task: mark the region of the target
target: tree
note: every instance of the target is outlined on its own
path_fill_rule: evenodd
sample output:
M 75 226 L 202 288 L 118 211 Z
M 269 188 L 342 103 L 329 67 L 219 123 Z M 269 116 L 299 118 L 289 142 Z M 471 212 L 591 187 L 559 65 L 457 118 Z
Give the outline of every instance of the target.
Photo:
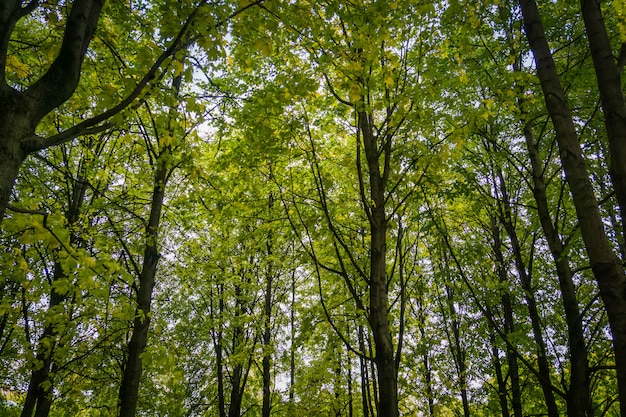
M 581 230 L 593 272 L 598 284 L 603 301 L 606 307 L 613 338 L 617 377 L 619 386 L 621 410 L 626 413 L 626 345 L 626 301 L 623 296 L 626 292 L 626 278 L 621 262 L 615 254 L 611 244 L 605 232 L 597 201 L 589 176 L 571 112 L 547 41 L 537 6 L 534 1 L 521 1 L 520 5 L 524 19 L 524 27 L 536 64 L 548 111 L 552 120 L 560 150 L 561 160 L 574 202 Z M 612 163 L 615 171 L 621 164 L 619 150 Z M 592 49 L 594 62 L 598 62 L 600 52 L 595 45 Z M 589 28 L 592 41 L 599 28 Z M 584 14 L 592 14 L 593 10 L 586 7 Z M 592 18 L 588 16 L 586 20 L 589 26 Z M 620 175 L 613 171 L 613 177 Z M 609 108 L 613 103 L 605 103 Z M 620 179 L 615 187 L 620 187 Z M 600 74 L 601 82 L 605 80 Z

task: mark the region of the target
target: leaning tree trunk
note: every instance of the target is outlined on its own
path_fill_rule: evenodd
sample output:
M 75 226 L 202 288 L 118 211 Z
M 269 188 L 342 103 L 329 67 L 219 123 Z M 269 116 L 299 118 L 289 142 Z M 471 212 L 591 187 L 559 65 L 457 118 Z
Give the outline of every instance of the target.
M 520 0 L 526 35 L 533 53 L 548 112 L 553 122 L 563 167 L 573 200 L 580 228 L 592 269 L 600 290 L 600 294 L 605 306 L 613 338 L 621 415 L 626 415 L 626 278 L 621 262 L 615 254 L 604 229 L 603 221 L 589 176 L 571 113 L 547 40 L 536 2 L 532 0 Z
M 555 264 L 568 328 L 568 343 L 570 358 L 570 385 L 567 391 L 567 412 L 569 417 L 576 417 L 593 416 L 587 350 L 579 308 L 573 276 L 563 244 L 552 221 L 548 205 L 546 186 L 543 175 L 543 171 L 539 159 L 539 154 L 530 124 L 526 123 L 524 127 L 524 134 L 531 164 L 533 180 L 533 193 L 537 206 L 537 210 L 542 228 Z
M 496 167 L 496 176 L 495 180 L 499 183 L 495 186 L 501 193 L 499 204 L 500 219 L 509 238 L 510 243 L 515 265 L 519 276 L 527 307 L 537 351 L 537 361 L 540 379 L 540 383 L 544 396 L 547 409 L 547 413 L 549 417 L 558 417 L 559 413 L 554 394 L 550 376 L 551 372 L 539 313 L 531 281 L 532 277 L 531 272 L 526 267 L 522 258 L 521 246 L 513 222 L 510 200 L 502 171 Z
M 611 179 L 619 205 L 622 222 L 622 232 L 626 234 L 626 104 L 622 87 L 620 72 L 614 57 L 601 9 L 601 0 L 582 0 L 581 5 L 583 17 L 600 93 L 602 109 L 604 114 L 610 154 L 609 170 Z

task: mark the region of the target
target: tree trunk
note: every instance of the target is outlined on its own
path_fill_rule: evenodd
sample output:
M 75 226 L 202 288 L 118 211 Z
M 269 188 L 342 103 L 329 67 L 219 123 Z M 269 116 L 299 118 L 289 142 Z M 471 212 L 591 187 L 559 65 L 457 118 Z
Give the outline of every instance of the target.
M 491 345 L 495 374 L 496 372 L 497 390 L 498 398 L 502 415 L 502 417 L 510 417 L 507 396 L 507 387 L 505 379 L 502 371 L 502 367 L 499 356 L 500 352 L 496 344 L 496 340 L 495 331 L 491 330 L 489 337 Z
M 510 243 L 515 265 L 520 279 L 527 307 L 535 341 L 538 359 L 537 359 L 540 381 L 549 417 L 559 417 L 559 413 L 553 391 L 550 377 L 551 373 L 546 351 L 546 347 L 544 339 L 542 326 L 532 286 L 532 278 L 531 273 L 526 267 L 522 257 L 521 248 L 513 222 L 510 198 L 501 169 L 496 167 L 496 187 L 500 192 L 499 205 L 500 217 L 509 238 Z
M 458 375 L 458 383 L 462 400 L 463 412 L 464 417 L 469 417 L 470 413 L 469 408 L 469 403 L 467 389 L 466 361 L 465 356 L 465 351 L 462 345 L 460 330 L 460 322 L 454 302 L 454 291 L 451 286 L 445 284 L 446 295 L 450 317 L 450 324 L 452 331 L 452 336 L 453 340 L 449 340 L 450 348 Z
M 594 66 L 601 99 L 602 108 L 605 118 L 605 123 L 609 145 L 610 159 L 609 166 L 611 179 L 619 205 L 622 222 L 622 231 L 626 234 L 626 105 L 623 92 L 620 73 L 614 56 L 601 9 L 601 0 L 581 0 L 582 13 Z
M 371 390 L 370 385 L 368 368 L 366 360 L 363 356 L 359 356 L 360 371 L 361 383 L 361 392 L 363 412 L 363 417 L 369 417 L 373 408 L 371 398 Z M 358 334 L 359 349 L 362 353 L 366 352 L 366 348 L 365 343 L 363 326 L 359 326 L 357 330 Z
M 266 283 L 264 305 L 264 325 L 262 341 L 263 347 L 262 369 L 263 375 L 263 390 L 262 417 L 269 417 L 271 409 L 271 348 L 270 344 L 271 340 L 272 302 L 273 296 L 273 271 L 271 262 L 271 258 L 273 253 L 273 235 L 270 229 L 267 236 L 266 249 L 266 259 L 270 262 L 267 267 L 265 275 Z M 274 204 L 274 195 L 270 193 L 268 199 L 268 210 L 269 218 L 271 218 Z
M 155 184 L 153 192 L 150 219 L 146 231 L 146 245 L 144 251 L 142 270 L 139 279 L 139 286 L 137 294 L 137 305 L 131 338 L 128 347 L 128 356 L 124 369 L 123 377 L 120 388 L 119 401 L 120 417 L 134 417 L 136 413 L 138 398 L 139 385 L 142 372 L 142 362 L 141 355 L 146 347 L 149 327 L 152 297 L 156 274 L 158 261 L 160 257 L 157 245 L 157 234 L 164 197 L 164 187 L 166 180 L 166 170 L 159 168 L 155 177 Z
M 290 320 L 290 371 L 289 394 L 289 411 L 292 416 L 295 412 L 295 378 L 296 360 L 295 356 L 296 350 L 295 339 L 296 333 L 295 304 L 296 293 L 295 289 L 296 285 L 296 270 L 294 269 L 291 274 L 291 297 Z
M 154 179 L 150 213 L 145 232 L 145 243 L 142 268 L 139 279 L 139 285 L 137 293 L 137 305 L 131 338 L 128 345 L 128 357 L 125 364 L 119 395 L 119 417 L 134 417 L 136 413 L 139 387 L 142 371 L 142 362 L 141 355 L 146 347 L 150 322 L 152 295 L 156 277 L 157 267 L 160 256 L 158 249 L 158 232 L 169 169 L 167 161 L 170 157 L 169 145 L 163 148 L 156 162 L 157 166 Z
M 389 319 L 386 264 L 387 242 L 387 221 L 385 211 L 385 197 L 386 175 L 388 175 L 388 160 L 391 151 L 389 139 L 385 147 L 385 167 L 382 173 L 380 167 L 378 141 L 366 112 L 358 112 L 359 131 L 361 132 L 368 165 L 370 194 L 372 205 L 368 208 L 371 238 L 370 247 L 370 313 L 368 317 L 374 340 L 379 392 L 378 415 L 388 417 L 398 417 L 397 386 L 397 373 L 394 348 L 389 325 Z
M 621 262 L 615 254 L 604 229 L 603 221 L 587 170 L 571 113 L 550 50 L 537 6 L 534 0 L 521 0 L 520 4 L 522 11 L 526 35 L 534 55 L 537 70 L 544 94 L 548 111 L 553 122 L 559 147 L 562 164 L 574 203 L 582 235 L 593 272 L 600 290 L 600 294 L 605 306 L 613 338 L 621 415 L 626 415 L 626 278 Z
M 0 160 L 2 160 L 2 164 L 0 164 L 0 224 L 4 218 L 10 199 L 10 195 L 18 175 L 22 163 L 25 157 L 25 153 L 21 148 L 19 142 L 14 140 L 11 132 L 4 132 L 5 129 L 0 128 Z M 6 125 L 3 117 L 0 116 L 0 124 Z
M 511 347 L 507 345 L 506 352 L 506 356 L 511 382 L 511 403 L 515 417 L 523 417 L 522 409 L 520 381 L 519 378 L 519 368 L 515 353 Z M 507 272 L 502 251 L 502 243 L 499 229 L 496 217 L 492 217 L 491 222 L 493 241 L 493 249 L 496 262 L 496 269 L 499 279 L 500 284 L 504 284 L 508 282 Z M 505 289 L 501 294 L 500 301 L 502 306 L 504 319 L 504 332 L 507 336 L 515 331 L 512 303 L 510 295 Z
M 226 417 L 226 412 L 224 388 L 224 372 L 223 349 L 223 324 L 219 320 L 225 312 L 223 284 L 219 283 L 216 285 L 218 297 L 218 311 L 216 315 L 212 302 L 213 304 L 214 295 L 212 291 L 210 300 L 211 306 L 211 317 L 212 323 L 218 323 L 217 326 L 214 325 L 212 330 L 213 340 L 216 358 L 217 390 L 219 417 Z
M 22 410 L 21 417 L 31 417 L 36 410 L 36 417 L 48 415 L 43 413 L 44 409 L 50 409 L 45 403 L 51 402 L 52 390 L 52 382 L 50 372 L 54 358 L 53 357 L 57 343 L 58 333 L 56 327 L 52 324 L 45 325 L 45 327 L 39 339 L 39 351 L 36 358 L 41 367 L 33 370 L 31 376 L 27 393 Z M 60 295 L 55 291 L 51 289 L 48 311 L 58 306 L 65 300 L 65 296 Z M 59 264 L 55 262 L 53 281 L 62 278 L 64 275 Z
M 46 325 L 39 339 L 40 350 L 37 356 L 37 360 L 42 366 L 32 372 L 22 412 L 20 417 L 30 417 L 35 410 L 35 417 L 47 417 L 53 401 L 53 377 L 56 366 L 54 359 L 54 354 L 58 344 L 60 344 L 58 331 L 55 325 L 51 323 Z M 71 229 L 78 221 L 88 185 L 84 172 L 80 171 L 76 181 L 70 173 L 66 172 L 67 180 L 71 188 L 70 197 L 65 214 L 67 221 L 67 228 L 71 230 L 69 242 L 72 248 L 78 240 L 78 234 Z M 51 287 L 48 313 L 52 313 L 67 300 L 69 294 L 60 294 Z M 68 277 L 68 271 L 64 271 L 58 259 L 54 264 L 51 285 L 60 280 Z M 43 347 L 46 342 L 49 347 Z
M 555 264 L 568 328 L 568 344 L 570 356 L 570 384 L 567 394 L 567 404 L 568 416 L 573 417 L 593 416 L 593 412 L 586 345 L 573 276 L 563 244 L 551 219 L 542 167 L 539 160 L 539 154 L 530 124 L 526 123 L 524 127 L 524 133 L 532 169 L 533 181 L 533 193 L 537 206 L 540 222 Z
M 231 386 L 230 405 L 229 403 L 228 417 L 240 417 L 241 413 L 242 400 L 244 389 L 245 384 L 242 383 L 243 377 L 243 365 L 236 365 L 232 371 Z

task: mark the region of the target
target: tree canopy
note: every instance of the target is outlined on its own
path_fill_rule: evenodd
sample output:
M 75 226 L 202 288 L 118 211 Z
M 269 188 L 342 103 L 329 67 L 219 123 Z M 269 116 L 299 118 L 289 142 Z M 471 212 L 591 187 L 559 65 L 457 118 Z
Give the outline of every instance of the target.
M 622 76 L 626 59 L 626 6 L 623 1 L 538 2 L 534 0 L 446 1 L 381 0 L 257 1 L 82 0 L 50 1 L 0 0 L 0 414 L 10 416 L 364 416 L 626 416 L 626 106 Z

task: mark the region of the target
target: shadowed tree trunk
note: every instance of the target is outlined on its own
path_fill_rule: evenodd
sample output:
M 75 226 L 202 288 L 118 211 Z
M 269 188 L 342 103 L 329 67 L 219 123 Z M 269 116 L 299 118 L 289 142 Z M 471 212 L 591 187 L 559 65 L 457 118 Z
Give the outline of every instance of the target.
M 271 326 L 272 320 L 273 290 L 274 271 L 273 271 L 271 258 L 273 254 L 273 243 L 274 239 L 271 229 L 267 234 L 266 243 L 266 255 L 268 262 L 265 273 L 266 283 L 264 305 L 264 326 L 262 339 L 263 351 L 262 365 L 263 379 L 263 390 L 262 417 L 269 417 L 271 409 L 271 342 L 272 330 Z M 274 195 L 270 193 L 268 199 L 268 218 L 271 218 L 274 205 Z
M 371 235 L 370 248 L 370 306 L 369 322 L 374 340 L 375 350 L 375 361 L 377 369 L 379 395 L 378 416 L 398 417 L 397 380 L 397 374 L 395 353 L 389 325 L 389 315 L 386 265 L 387 243 L 387 220 L 385 210 L 386 200 L 385 191 L 389 173 L 389 160 L 391 152 L 391 140 L 386 138 L 383 151 L 384 159 L 384 170 L 380 169 L 380 158 L 379 139 L 374 133 L 369 114 L 365 112 L 358 112 L 358 128 L 365 153 L 369 176 L 369 184 L 371 204 L 367 209 Z
M 609 169 L 611 180 L 619 204 L 622 221 L 622 232 L 626 234 L 626 104 L 622 87 L 620 69 L 614 57 L 606 26 L 602 14 L 600 0 L 581 0 L 581 9 L 594 66 L 601 99 L 602 110 L 604 114 L 610 154 Z M 623 61 L 626 57 L 626 47 L 622 46 L 619 59 Z
M 522 251 L 515 227 L 512 212 L 511 201 L 502 171 L 498 166 L 495 171 L 494 185 L 499 194 L 498 199 L 498 209 L 500 219 L 508 236 L 514 261 L 524 294 L 537 351 L 537 361 L 540 379 L 539 381 L 543 392 L 548 414 L 551 417 L 559 417 L 559 413 L 552 387 L 550 376 L 551 372 L 539 313 L 532 285 L 532 277 L 530 268 L 527 268 L 522 257 Z
M 496 344 L 496 335 L 492 328 L 490 332 L 489 339 L 491 344 L 494 369 L 496 374 L 497 388 L 498 400 L 499 400 L 502 417 L 510 417 L 507 396 L 507 385 L 502 371 L 502 367 L 500 359 L 500 351 Z M 489 311 L 489 315 L 493 315 Z
M 119 394 L 119 417 L 134 417 L 136 413 L 139 389 L 142 371 L 142 362 L 141 355 L 146 347 L 151 318 L 151 307 L 153 290 L 156 282 L 157 265 L 160 257 L 158 233 L 165 196 L 165 189 L 172 170 L 172 145 L 166 142 L 159 136 L 159 132 L 155 131 L 158 147 L 155 163 L 155 167 L 149 217 L 145 227 L 145 243 L 142 268 L 138 278 L 137 303 L 131 338 L 128 344 L 128 355 L 124 368 Z M 174 108 L 172 107 L 169 114 L 168 125 L 162 135 L 173 136 L 177 133 L 173 131 Z M 173 81 L 172 87 L 174 93 L 178 95 L 183 77 L 179 75 Z

